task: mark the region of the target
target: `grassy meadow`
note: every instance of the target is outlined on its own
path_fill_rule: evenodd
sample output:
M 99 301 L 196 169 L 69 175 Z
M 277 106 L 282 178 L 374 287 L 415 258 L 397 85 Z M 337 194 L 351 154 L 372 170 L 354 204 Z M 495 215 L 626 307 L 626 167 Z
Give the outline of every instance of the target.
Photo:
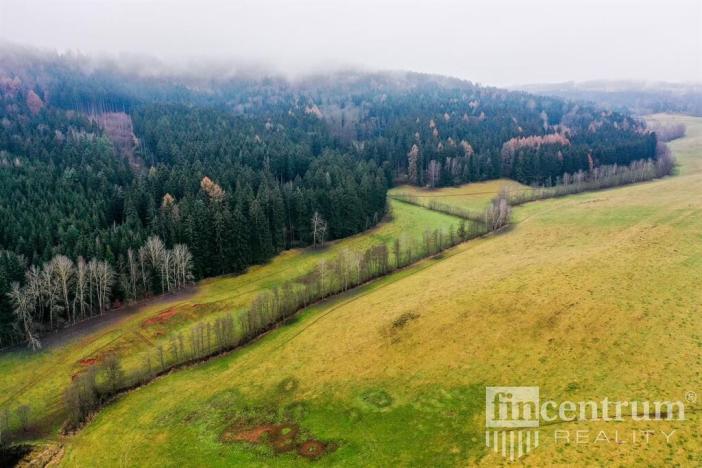
M 431 189 L 407 185 L 400 186 L 392 188 L 389 192 L 390 197 L 398 197 L 407 196 L 417 200 L 422 206 L 429 207 L 432 202 L 436 202 L 446 205 L 466 210 L 476 214 L 481 214 L 489 205 L 491 200 L 497 196 L 502 189 L 506 188 L 512 192 L 531 190 L 529 187 L 511 179 L 498 179 L 489 181 L 472 183 L 454 187 L 448 187 L 437 189 Z
M 63 391 L 70 383 L 72 377 L 110 354 L 117 354 L 127 372 L 142 368 L 145 355 L 159 345 L 167 343 L 174 334 L 183 332 L 203 321 L 210 321 L 220 314 L 236 312 L 248 307 L 252 300 L 259 292 L 310 272 L 321 258 L 332 258 L 346 249 L 360 251 L 379 243 L 391 244 L 396 238 L 405 241 L 421 239 L 425 229 L 447 230 L 458 225 L 457 218 L 403 203 L 391 201 L 389 218 L 372 229 L 356 236 L 329 243 L 322 249 L 296 249 L 285 251 L 267 264 L 253 267 L 246 274 L 218 277 L 199 282 L 191 291 L 148 301 L 134 312 L 93 332 L 82 334 L 63 343 L 35 353 L 21 349 L 0 354 L 0 412 L 6 408 L 12 413 L 21 405 L 30 405 L 30 426 L 38 438 L 47 432 L 56 432 L 64 418 L 62 400 Z M 17 424 L 17 419 L 11 416 L 11 423 Z
M 322 466 L 438 466 L 506 464 L 503 458 L 484 448 L 484 386 L 539 386 L 542 400 L 681 400 L 690 392 L 702 393 L 702 205 L 702 119 L 658 115 L 662 119 L 684 119 L 689 135 L 670 144 L 680 164 L 679 175 L 641 184 L 526 204 L 514 210 L 514 226 L 506 233 L 464 243 L 440 255 L 307 309 L 292 323 L 231 354 L 170 374 L 123 396 L 103 410 L 79 433 L 64 440 L 61 462 L 66 466 L 273 466 L 305 466 L 313 459 Z M 702 464 L 702 425 L 699 402 L 690 402 L 684 422 L 560 422 L 543 429 L 541 447 L 518 462 L 529 466 L 578 465 L 696 466 Z M 202 304 L 214 311 L 230 289 L 246 289 L 247 279 L 266 274 L 256 269 L 243 277 L 219 279 L 199 285 L 196 295 L 182 301 L 182 307 Z M 555 442 L 550 429 L 587 431 L 587 444 Z M 59 352 L 53 350 L 42 357 L 2 358 L 2 372 L 22 372 L 21 358 L 30 364 Z M 631 442 L 631 430 L 654 430 L 648 444 Z M 94 352 L 73 347 L 71 363 Z M 165 306 L 132 317 L 133 327 Z M 594 441 L 599 431 L 607 431 L 608 441 Z M 432 190 L 432 194 L 456 193 L 462 189 Z M 285 267 L 278 260 L 260 270 Z M 669 444 L 660 433 L 676 431 Z M 452 203 L 461 203 L 461 196 L 451 197 Z

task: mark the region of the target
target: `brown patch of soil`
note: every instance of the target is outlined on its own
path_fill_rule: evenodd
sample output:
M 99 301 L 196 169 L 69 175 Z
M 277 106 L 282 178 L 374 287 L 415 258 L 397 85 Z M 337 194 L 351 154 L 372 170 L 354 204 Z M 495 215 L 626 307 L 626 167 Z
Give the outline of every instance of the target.
M 221 437 L 221 442 L 244 442 L 256 444 L 266 444 L 279 453 L 297 451 L 298 454 L 309 459 L 315 459 L 322 456 L 329 451 L 329 445 L 314 439 L 308 439 L 303 442 L 300 441 L 300 429 L 297 424 L 287 423 L 282 424 L 264 424 L 255 426 L 243 427 L 239 425 L 235 425 L 224 431 Z
M 71 375 L 71 381 L 75 380 L 85 372 L 89 368 L 100 363 L 103 359 L 104 358 L 101 356 L 96 357 L 83 358 L 76 363 L 81 367 L 76 372 Z
M 82 368 L 73 373 L 70 377 L 72 382 L 79 378 L 85 371 L 86 369 L 95 363 L 95 360 L 91 359 L 85 359 L 78 361 L 78 365 Z M 92 363 L 89 361 L 93 361 Z
M 299 432 L 299 427 L 294 424 L 282 424 L 276 426 L 275 431 L 271 436 L 271 440 L 270 442 L 274 449 L 279 452 L 286 452 L 294 450 L 297 446 L 297 439 Z
M 298 454 L 302 456 L 307 458 L 314 459 L 318 458 L 326 453 L 326 445 L 318 440 L 310 439 L 301 444 L 298 449 Z
M 146 327 L 154 325 L 163 324 L 167 322 L 172 318 L 178 313 L 176 309 L 171 308 L 145 320 L 142 324 L 143 327 Z
M 274 433 L 276 426 L 274 425 L 267 424 L 244 429 L 231 429 L 222 434 L 222 441 L 227 442 L 237 442 L 262 443 L 264 437 Z
M 93 357 L 89 358 L 82 359 L 77 363 L 83 367 L 89 367 L 97 363 L 99 359 L 95 358 L 91 358 Z

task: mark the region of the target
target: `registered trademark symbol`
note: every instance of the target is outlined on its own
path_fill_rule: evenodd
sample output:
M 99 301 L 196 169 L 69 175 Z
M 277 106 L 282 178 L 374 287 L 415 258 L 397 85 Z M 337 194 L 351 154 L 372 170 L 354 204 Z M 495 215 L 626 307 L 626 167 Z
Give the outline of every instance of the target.
M 697 399 L 697 395 L 696 392 L 692 391 L 688 391 L 685 395 L 685 398 L 688 403 L 696 403 Z

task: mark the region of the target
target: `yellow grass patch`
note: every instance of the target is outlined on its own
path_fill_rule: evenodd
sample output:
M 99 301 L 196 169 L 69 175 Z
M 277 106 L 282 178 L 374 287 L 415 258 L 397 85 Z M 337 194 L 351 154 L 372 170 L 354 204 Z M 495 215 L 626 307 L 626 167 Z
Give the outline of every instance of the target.
M 448 187 L 437 189 L 430 189 L 407 185 L 398 186 L 389 191 L 389 196 L 408 196 L 417 198 L 420 204 L 428 207 L 434 201 L 480 213 L 487 207 L 492 199 L 496 197 L 504 187 L 512 192 L 530 190 L 530 188 L 518 182 L 508 179 L 498 179 L 482 182 L 470 183 L 455 187 Z

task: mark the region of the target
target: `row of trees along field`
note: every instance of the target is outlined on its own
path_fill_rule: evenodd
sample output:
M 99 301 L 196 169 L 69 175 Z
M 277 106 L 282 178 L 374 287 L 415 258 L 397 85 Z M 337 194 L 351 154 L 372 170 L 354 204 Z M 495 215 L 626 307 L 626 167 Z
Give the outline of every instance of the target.
M 108 354 L 95 365 L 86 368 L 74 376 L 70 385 L 63 394 L 63 407 L 68 418 L 67 430 L 78 426 L 91 414 L 117 393 L 147 382 L 155 377 L 172 369 L 240 346 L 284 322 L 298 311 L 315 302 L 347 290 L 441 252 L 457 244 L 501 228 L 509 222 L 509 206 L 501 195 L 494 199 L 481 218 L 490 223 L 461 220 L 446 230 L 426 229 L 420 238 L 405 236 L 395 239 L 392 244 L 376 244 L 362 251 L 344 250 L 334 257 L 320 260 L 310 272 L 257 295 L 246 310 L 198 322 L 185 331 L 171 335 L 169 342 L 152 348 L 143 357 L 141 369 L 125 372 L 117 354 Z M 125 288 L 136 287 L 141 283 L 177 287 L 185 282 L 188 268 L 187 250 L 179 245 L 170 253 L 158 237 L 152 237 L 135 253 L 130 252 L 130 258 L 136 259 L 130 275 L 121 279 L 128 284 Z M 0 445 L 15 440 L 27 431 L 32 416 L 28 405 L 0 407 Z M 318 228 L 323 230 L 324 220 L 316 212 L 314 218 Z M 186 256 L 180 261 L 169 262 L 168 257 L 179 257 L 178 250 Z M 64 258 L 55 260 L 70 269 L 70 261 Z M 314 242 L 324 243 L 323 234 L 318 233 Z M 403 326 L 402 320 L 394 322 L 393 327 Z M 166 267 L 172 265 L 170 273 Z
M 61 254 L 77 264 L 80 257 L 108 264 L 116 279 L 106 302 L 121 302 L 164 290 L 160 283 L 138 287 L 121 279 L 129 276 L 136 252 L 153 236 L 158 236 L 168 251 L 185 245 L 192 256 L 192 279 L 244 271 L 247 266 L 265 261 L 285 248 L 313 244 L 320 233 L 330 240 L 360 232 L 379 221 L 386 211 L 386 188 L 397 180 L 435 187 L 506 176 L 528 183 L 543 184 L 565 173 L 573 174 L 602 166 L 655 158 L 656 136 L 630 116 L 546 97 L 479 86 L 466 81 L 409 73 L 342 73 L 291 82 L 281 78 L 231 78 L 143 77 L 109 62 L 97 64 L 84 57 L 0 50 L 0 225 L 0 348 L 24 337 L 20 315 L 8 299 L 14 282 L 27 286 L 26 268 L 40 268 Z M 47 314 L 36 314 L 37 332 L 57 326 Z
M 497 197 L 483 216 L 495 222 L 489 226 L 483 223 L 461 221 L 447 230 L 427 229 L 420 239 L 408 238 L 397 239 L 390 245 L 378 244 L 361 251 L 344 250 L 333 258 L 320 260 L 312 271 L 300 277 L 258 294 L 244 312 L 223 315 L 211 320 L 199 322 L 186 331 L 172 335 L 169 343 L 152 348 L 144 357 L 142 368 L 128 374 L 123 369 L 117 356 L 109 355 L 100 363 L 87 369 L 76 377 L 63 396 L 71 425 L 77 425 L 115 393 L 142 384 L 175 367 L 205 358 L 240 346 L 287 320 L 296 312 L 315 302 L 339 293 L 443 251 L 459 243 L 500 228 L 508 222 L 509 213 L 504 211 L 506 204 L 504 199 Z
M 659 142 L 668 142 L 685 136 L 686 132 L 686 128 L 685 124 L 681 122 L 671 123 L 663 123 L 659 121 L 651 121 L 647 123 L 647 127 L 650 131 L 655 133 Z
M 605 165 L 596 167 L 589 171 L 579 171 L 574 174 L 565 174 L 555 179 L 554 184 L 511 192 L 505 191 L 501 196 L 512 206 L 523 204 L 531 201 L 568 195 L 587 191 L 598 190 L 655 179 L 671 174 L 675 164 L 675 160 L 666 144 L 659 143 L 657 156 L 656 160 L 642 160 L 634 161 L 627 165 Z

